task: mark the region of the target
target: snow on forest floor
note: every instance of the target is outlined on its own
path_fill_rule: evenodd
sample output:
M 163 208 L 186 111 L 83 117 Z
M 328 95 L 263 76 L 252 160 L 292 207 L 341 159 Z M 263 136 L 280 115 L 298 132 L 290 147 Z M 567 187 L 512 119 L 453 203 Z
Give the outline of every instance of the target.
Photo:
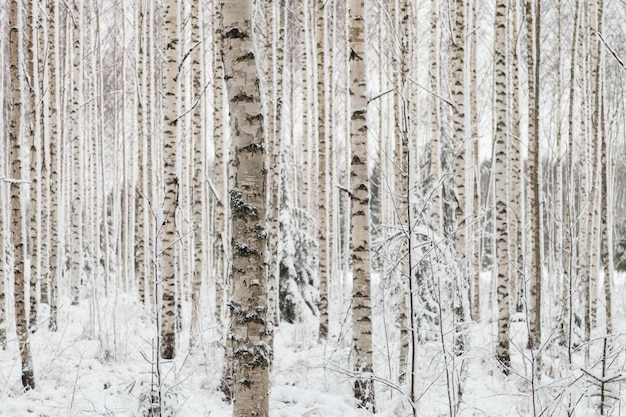
M 102 300 L 98 306 L 86 300 L 79 306 L 64 305 L 59 314 L 59 331 L 50 332 L 45 321 L 31 338 L 37 389 L 24 393 L 21 387 L 19 353 L 14 339 L 0 353 L 0 416 L 72 417 L 77 416 L 140 416 L 146 413 L 146 399 L 153 381 L 153 322 L 147 311 L 128 295 L 119 295 L 115 300 Z M 417 409 L 420 416 L 450 416 L 446 376 L 457 378 L 459 368 L 465 369 L 463 400 L 456 416 L 533 416 L 530 353 L 525 349 L 526 327 L 523 314 L 519 313 L 512 317 L 511 331 L 514 372 L 504 378 L 494 359 L 495 324 L 487 319 L 468 325 L 468 348 L 462 360 L 454 359 L 448 346 L 448 355 L 444 357 L 440 340 L 427 341 L 418 349 L 419 365 L 416 377 Z M 283 324 L 276 330 L 270 406 L 272 417 L 337 416 L 355 417 L 369 414 L 355 407 L 350 376 L 350 335 L 349 320 L 333 330 L 333 338 L 327 343 L 316 342 L 316 323 Z M 182 417 L 201 416 L 230 417 L 231 408 L 216 390 L 222 359 L 219 352 L 211 347 L 215 336 L 209 327 L 202 342 L 190 347 L 184 342 L 177 359 L 162 365 L 168 415 Z M 583 373 L 584 361 L 581 354 L 576 355 L 571 369 L 561 347 L 549 346 L 543 350 L 543 378 L 535 382 L 536 416 L 566 416 L 566 404 L 575 404 L 576 416 L 599 415 L 592 406 L 596 400 L 584 395 L 590 392 L 589 378 Z M 379 302 L 374 304 L 374 336 L 377 412 L 378 417 L 410 415 L 404 396 L 396 387 L 398 339 L 393 317 Z M 608 368 L 614 375 L 622 372 L 626 363 L 623 337 L 613 342 L 614 354 Z M 617 333 L 626 330 L 620 284 L 615 289 L 615 325 Z M 598 339 L 592 343 L 590 372 L 598 371 L 603 342 Z M 621 381 L 610 385 L 618 399 L 626 399 Z M 616 402 L 609 415 L 619 416 L 622 400 Z M 93 311 L 104 311 L 95 317 Z

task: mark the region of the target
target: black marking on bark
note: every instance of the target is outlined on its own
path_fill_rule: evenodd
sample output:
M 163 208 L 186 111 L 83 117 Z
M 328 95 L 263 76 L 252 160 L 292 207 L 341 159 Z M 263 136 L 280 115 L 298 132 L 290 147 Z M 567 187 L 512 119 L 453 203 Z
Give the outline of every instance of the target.
M 251 116 L 249 116 L 246 118 L 249 122 L 253 123 L 254 122 L 261 122 L 263 121 L 263 117 L 262 113 L 259 113 L 259 114 Z
M 231 101 L 231 102 L 235 103 L 240 102 L 253 102 L 254 99 L 253 96 L 245 94 L 246 93 L 242 92 L 236 95 L 235 95 Z
M 244 39 L 248 37 L 247 33 L 246 32 L 241 30 L 237 27 L 233 27 L 233 28 L 226 31 L 223 36 L 226 39 Z
M 237 58 L 236 57 L 236 62 L 252 61 L 254 60 L 254 56 L 253 52 L 248 52 L 248 53 Z
M 366 110 L 364 109 L 360 109 L 362 110 L 357 110 L 353 111 L 351 119 L 354 120 L 366 120 Z
M 253 143 L 246 146 L 237 149 L 240 150 L 238 151 L 253 153 L 260 152 L 258 151 L 263 152 L 264 148 L 263 144 L 255 143 Z

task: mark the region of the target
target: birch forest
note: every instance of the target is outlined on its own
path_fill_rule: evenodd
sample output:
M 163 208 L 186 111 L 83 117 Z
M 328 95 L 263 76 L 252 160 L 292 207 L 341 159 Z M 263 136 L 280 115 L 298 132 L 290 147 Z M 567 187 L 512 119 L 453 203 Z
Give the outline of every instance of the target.
M 317 416 L 580 417 L 625 415 L 626 394 L 626 0 L 2 0 L 0 8 L 0 416 L 282 417 Z

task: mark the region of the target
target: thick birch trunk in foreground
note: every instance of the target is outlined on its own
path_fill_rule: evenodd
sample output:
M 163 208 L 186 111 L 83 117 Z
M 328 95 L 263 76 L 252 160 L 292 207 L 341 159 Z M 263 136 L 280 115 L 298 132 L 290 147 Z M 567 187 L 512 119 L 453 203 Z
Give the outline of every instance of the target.
M 176 328 L 176 258 L 175 245 L 177 240 L 176 231 L 175 217 L 179 201 L 179 187 L 176 169 L 177 143 L 177 88 L 178 66 L 177 0 L 170 0 L 165 4 L 164 23 L 165 50 L 164 52 L 166 61 L 163 70 L 163 119 L 163 147 L 164 170 L 163 177 L 165 190 L 163 212 L 163 223 L 160 231 L 162 242 L 160 258 L 161 276 L 163 292 L 161 335 L 162 339 L 160 348 L 162 357 L 166 359 L 171 359 L 175 356 Z
M 28 390 L 35 388 L 34 369 L 30 350 L 28 320 L 26 313 L 25 283 L 26 278 L 25 269 L 27 255 L 25 245 L 28 238 L 28 230 L 23 227 L 24 215 L 20 199 L 22 184 L 16 180 L 21 180 L 21 147 L 20 140 L 21 120 L 20 71 L 19 50 L 19 22 L 18 1 L 14 0 L 10 2 L 9 23 L 9 51 L 11 90 L 9 137 L 11 178 L 17 181 L 11 182 L 10 189 L 11 223 L 10 232 L 14 253 L 13 265 L 14 269 L 16 330 L 21 360 L 22 377 L 21 378 L 23 387 Z M 26 230 L 26 236 L 22 232 Z
M 497 294 L 498 316 L 498 331 L 496 353 L 496 357 L 503 367 L 503 371 L 508 375 L 510 363 L 510 343 L 508 332 L 510 323 L 509 298 L 509 264 L 507 230 L 507 223 L 508 205 L 506 188 L 507 134 L 506 59 L 505 49 L 506 41 L 506 1 L 498 0 L 496 4 L 494 65 L 495 77 L 495 130 L 494 134 L 495 146 L 495 174 L 496 222 Z
M 231 164 L 234 168 L 234 187 L 230 192 L 232 227 L 232 267 L 231 274 L 232 298 L 229 303 L 231 315 L 230 356 L 233 372 L 233 417 L 267 417 L 269 413 L 269 374 L 272 352 L 272 333 L 268 317 L 267 292 L 268 279 L 266 210 L 267 196 L 266 181 L 268 164 L 256 61 L 253 49 L 252 0 L 223 0 L 222 5 L 222 53 L 230 114 L 230 122 L 233 151 Z
M 370 196 L 367 166 L 367 129 L 366 120 L 367 106 L 365 68 L 365 30 L 364 26 L 365 16 L 362 0 L 350 0 L 349 19 L 350 109 L 351 113 L 350 132 L 352 155 L 350 168 L 351 194 L 351 220 L 353 276 L 352 310 L 354 365 L 356 376 L 354 384 L 354 394 L 360 406 L 373 412 L 375 407 L 373 380 L 372 376 L 373 368 L 370 271 L 370 238 L 369 221 L 370 217 L 369 202 Z

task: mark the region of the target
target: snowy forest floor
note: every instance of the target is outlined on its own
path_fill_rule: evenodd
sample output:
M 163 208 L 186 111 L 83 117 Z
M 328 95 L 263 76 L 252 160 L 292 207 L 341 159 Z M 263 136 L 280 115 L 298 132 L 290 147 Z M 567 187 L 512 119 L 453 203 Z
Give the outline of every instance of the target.
M 50 332 L 45 321 L 31 338 L 37 389 L 24 393 L 20 381 L 20 361 L 14 332 L 5 350 L 0 352 L 0 416 L 72 417 L 77 416 L 147 416 L 150 388 L 154 382 L 154 324 L 148 312 L 132 296 L 121 294 L 113 299 L 95 300 L 87 298 L 78 306 L 63 305 L 59 313 L 58 332 Z M 451 412 L 457 416 L 564 416 L 571 409 L 577 417 L 599 415 L 597 391 L 586 372 L 601 375 L 602 336 L 591 342 L 589 366 L 584 366 L 584 354 L 574 353 L 572 366 L 567 362 L 567 349 L 550 342 L 542 350 L 542 377 L 532 380 L 532 355 L 526 348 L 526 322 L 522 313 L 513 316 L 510 332 L 513 372 L 505 377 L 494 360 L 496 326 L 489 318 L 467 325 L 468 347 L 461 359 L 453 357 L 451 343 L 447 343 L 445 355 L 440 337 L 424 342 L 418 349 L 419 364 L 416 375 L 417 409 L 420 416 L 450 416 L 448 378 L 457 378 L 461 368 L 464 389 L 461 404 Z M 281 325 L 275 332 L 275 344 L 270 405 L 272 417 L 302 416 L 349 417 L 370 415 L 353 404 L 350 369 L 350 325 L 343 314 L 328 343 L 319 343 L 316 339 L 316 321 Z M 225 417 L 231 415 L 231 408 L 216 389 L 223 360 L 219 349 L 215 349 L 216 330 L 209 327 L 200 342 L 189 348 L 188 334 L 182 333 L 182 342 L 177 359 L 162 363 L 163 387 L 167 408 L 161 415 L 184 417 L 199 416 Z M 409 416 L 411 412 L 394 382 L 397 374 L 399 343 L 395 319 L 382 302 L 374 302 L 374 349 L 378 416 Z M 619 379 L 626 366 L 626 338 L 615 336 L 604 374 Z M 623 297 L 623 276 L 618 275 L 614 291 L 615 332 L 620 336 L 626 331 Z M 606 385 L 616 399 L 604 415 L 622 416 L 621 407 L 626 395 L 619 380 Z M 483 316 L 488 316 L 488 300 L 484 301 Z M 546 315 L 557 315 L 556 307 L 552 306 Z M 343 306 L 336 305 L 335 313 L 350 304 L 348 299 Z M 450 336 L 449 329 L 443 329 L 446 341 Z M 40 311 L 40 317 L 47 317 L 46 311 Z

